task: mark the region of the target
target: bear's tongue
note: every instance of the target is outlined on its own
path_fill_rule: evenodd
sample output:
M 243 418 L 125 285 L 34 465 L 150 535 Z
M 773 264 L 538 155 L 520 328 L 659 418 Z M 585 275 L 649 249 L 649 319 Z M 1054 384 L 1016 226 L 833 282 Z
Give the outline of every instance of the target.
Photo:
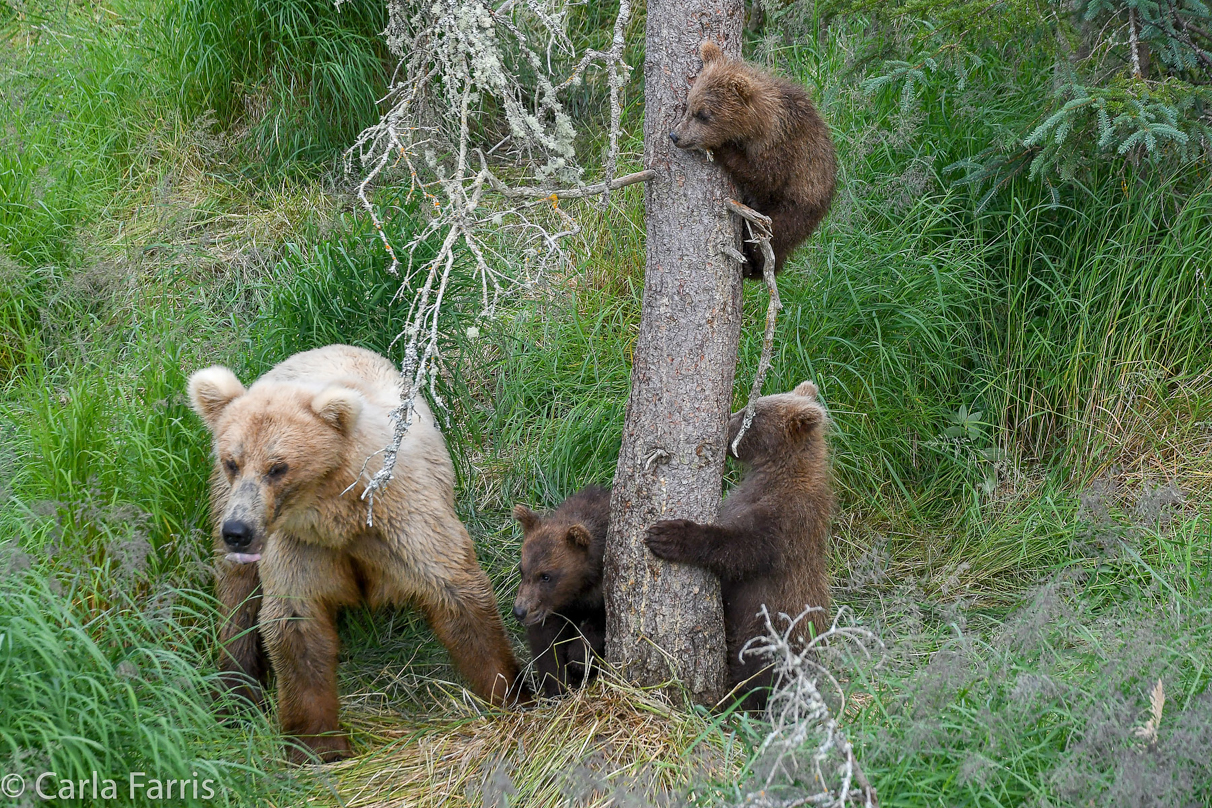
M 231 552 L 226 555 L 226 560 L 236 563 L 253 563 L 258 562 L 261 558 L 261 554 L 248 554 Z

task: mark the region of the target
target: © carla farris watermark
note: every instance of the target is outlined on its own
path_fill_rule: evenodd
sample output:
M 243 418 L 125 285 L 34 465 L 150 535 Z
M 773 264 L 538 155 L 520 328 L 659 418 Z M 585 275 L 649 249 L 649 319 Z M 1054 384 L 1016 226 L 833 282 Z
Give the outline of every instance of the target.
M 16 799 L 26 795 L 45 801 L 80 800 L 91 802 L 111 800 L 125 803 L 138 799 L 157 801 L 210 800 L 217 796 L 218 781 L 212 778 L 203 778 L 195 771 L 187 778 L 154 776 L 142 771 L 134 771 L 119 779 L 103 776 L 94 770 L 89 778 L 75 779 L 60 776 L 51 770 L 36 775 L 8 774 L 0 776 L 0 797 Z

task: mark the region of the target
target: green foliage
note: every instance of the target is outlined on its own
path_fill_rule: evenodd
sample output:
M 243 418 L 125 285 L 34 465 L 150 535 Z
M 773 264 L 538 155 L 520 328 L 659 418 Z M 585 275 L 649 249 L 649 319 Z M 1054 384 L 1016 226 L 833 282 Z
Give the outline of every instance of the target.
M 180 103 L 187 114 L 196 115 L 210 108 L 217 112 L 221 126 L 237 134 L 249 151 L 242 160 L 253 171 L 271 170 L 291 163 L 318 164 L 331 168 L 337 156 L 352 143 L 358 133 L 377 119 L 377 101 L 384 91 L 392 62 L 380 34 L 386 26 L 386 3 L 333 3 L 327 0 L 173 0 L 163 6 L 165 57 L 179 90 Z
M 1005 357 L 997 386 L 1007 394 L 1003 426 L 1033 457 L 1047 456 L 1061 439 L 1068 444 L 1065 461 L 1078 467 L 1099 462 L 1095 436 L 1107 422 L 1107 412 L 1122 412 L 1143 389 L 1141 379 L 1150 375 L 1179 386 L 1208 362 L 1208 334 L 1212 328 L 1206 275 L 1197 258 L 1212 223 L 1212 187 L 1204 176 L 1190 196 L 1183 197 L 1181 187 L 1192 179 L 1181 176 L 1149 189 L 1125 188 L 1117 177 L 1108 176 L 1092 190 L 1104 203 L 1096 208 L 1052 207 L 1043 199 L 990 212 L 1005 229 L 993 265 L 1000 269 L 994 315 L 997 325 L 991 355 Z
M 272 727 L 266 718 L 251 715 L 243 726 L 224 726 L 216 716 L 212 695 L 215 683 L 207 649 L 213 644 L 214 605 L 196 592 L 164 588 L 150 598 L 116 594 L 117 601 L 101 609 L 89 608 L 93 583 L 87 576 L 48 576 L 29 568 L 31 560 L 8 543 L 0 545 L 0 727 L 0 758 L 5 774 L 23 776 L 30 797 L 40 774 L 53 771 L 54 777 L 42 782 L 44 792 L 66 795 L 62 805 L 92 805 L 92 778 L 115 780 L 118 804 L 155 805 L 164 802 L 145 787 L 131 792 L 129 773 L 145 772 L 140 782 L 169 779 L 198 781 L 197 799 L 192 784 L 178 805 L 246 805 L 253 794 L 289 799 L 289 779 L 265 772 L 277 755 Z M 76 782 L 75 791 L 61 792 L 64 780 Z M 208 780 L 213 798 L 209 800 L 203 782 Z M 77 783 L 89 782 L 83 795 Z
M 965 0 L 927 0 L 920 2 L 877 4 L 828 3 L 830 11 L 861 9 L 875 20 L 892 25 L 867 48 L 872 53 L 912 54 L 886 59 L 879 73 L 863 81 L 869 92 L 899 92 L 903 110 L 921 102 L 920 93 L 927 82 L 945 86 L 950 93 L 964 93 L 969 69 L 994 47 L 1000 50 L 997 97 L 976 91 L 975 102 L 992 107 L 1020 106 L 1044 112 L 1019 128 L 997 134 L 985 150 L 953 167 L 966 170 L 961 182 L 992 185 L 990 196 L 1021 171 L 1048 184 L 1081 185 L 1100 165 L 1126 162 L 1135 169 L 1164 174 L 1212 152 L 1212 42 L 1207 5 L 1199 0 L 1164 4 L 1131 0 L 1092 0 L 1074 5 L 1071 13 L 1015 3 L 990 4 Z M 1040 77 L 1053 74 L 1051 87 L 1016 83 L 1023 65 Z M 1007 104 L 1006 92 L 1017 99 Z
M 1212 533 L 1206 520 L 1195 520 L 1175 536 L 1125 523 L 1121 515 L 1114 521 L 1116 537 L 1105 544 L 1113 552 L 1071 563 L 1029 594 L 1015 611 L 992 618 L 969 612 L 960 600 L 888 598 L 892 605 L 877 609 L 873 619 L 885 637 L 895 638 L 882 667 L 867 674 L 855 692 L 863 694 L 852 737 L 885 805 L 1202 805 L 1212 793 L 1212 780 L 1205 762 L 1212 753 L 1212 739 L 1205 730 L 1212 719 L 1212 702 L 1206 689 L 1208 577 L 1192 559 L 1212 555 Z M 1161 687 L 1166 701 L 1149 734 L 1150 693 Z
M 836 597 L 895 644 L 891 661 L 859 701 L 853 736 L 886 805 L 1145 803 L 1139 783 L 1167 795 L 1160 773 L 1209 792 L 1195 761 L 1207 724 L 1208 533 L 1202 459 L 1212 404 L 1204 379 L 1212 358 L 1207 259 L 1212 249 L 1212 182 L 1195 158 L 1207 105 L 1201 57 L 1162 29 L 1170 6 L 1137 6 L 1149 71 L 1132 77 L 1122 42 L 1099 34 L 1125 25 L 1121 3 L 1082 7 L 1089 19 L 1041 15 L 1036 4 L 920 0 L 865 6 L 877 24 L 842 15 L 789 45 L 769 37 L 762 58 L 810 86 L 837 139 L 843 180 L 830 219 L 779 278 L 784 303 L 766 393 L 817 380 L 834 422 L 832 443 L 840 505 L 835 541 Z M 21 544 L 0 549 L 0 771 L 52 765 L 64 776 L 141 767 L 217 773 L 231 803 L 290 802 L 292 775 L 281 775 L 272 720 L 220 727 L 208 704 L 215 616 L 206 596 L 208 435 L 183 400 L 188 373 L 220 361 L 250 380 L 290 353 L 333 342 L 356 343 L 400 359 L 399 333 L 420 276 L 393 278 L 372 224 L 350 214 L 305 237 L 258 230 L 257 217 L 295 218 L 294 210 L 256 207 L 275 168 L 312 179 L 370 118 L 386 61 L 377 37 L 382 5 L 176 1 L 106 8 L 49 6 L 8 23 L 14 47 L 0 51 L 4 148 L 0 155 L 0 534 Z M 439 386 L 459 475 L 458 504 L 501 601 L 516 588 L 518 534 L 508 512 L 515 500 L 542 507 L 614 474 L 640 308 L 643 266 L 642 189 L 618 191 L 601 217 L 583 207 L 576 268 L 522 293 L 490 322 L 478 319 L 476 280 L 458 272 L 448 295 Z M 452 677 L 447 656 L 415 612 L 346 615 L 341 676 L 348 717 L 434 708 L 433 689 Z M 1124 462 L 1180 479 L 1165 518 L 1086 516 L 1090 479 Z M 172 145 L 213 124 L 237 147 L 200 150 L 177 228 L 140 232 L 141 204 L 178 179 Z M 748 283 L 734 406 L 743 405 L 759 353 L 765 291 Z M 1156 746 L 1135 740 L 1149 689 L 1162 677 L 1169 699 Z M 411 241 L 424 213 L 381 191 L 395 246 Z M 610 8 L 578 6 L 569 18 L 574 38 L 601 45 Z M 592 75 L 568 108 L 598 115 L 603 87 Z M 216 173 L 254 177 L 237 191 L 207 184 Z M 1207 29 L 1195 4 L 1178 4 L 1183 19 Z M 213 222 L 249 228 L 247 239 L 229 238 Z M 874 55 L 888 60 L 876 75 L 859 75 Z
M 1212 89 L 1188 85 L 1171 77 L 1161 82 L 1149 83 L 1127 79 L 1117 79 L 1095 90 L 1075 84 L 1066 85 L 1057 92 L 1056 101 L 1064 103 L 1023 140 L 1023 146 L 1035 154 L 1028 166 L 1031 179 L 1055 171 L 1063 182 L 1073 182 L 1091 152 L 1147 159 L 1154 167 L 1193 160 L 1208 148 L 1212 131 L 1202 119 L 1201 111 L 1212 104 Z M 1070 142 L 1071 137 L 1088 141 L 1077 145 Z M 1097 138 L 1092 146 L 1088 140 Z
M 123 173 L 133 164 L 146 162 L 150 136 L 155 129 L 154 101 L 159 91 L 145 40 L 144 20 L 137 14 L 122 17 L 125 25 L 98 24 L 74 5 L 51 2 L 26 4 L 2 26 L 7 44 L 0 52 L 0 115 L 4 122 L 0 134 L 0 250 L 28 266 L 66 261 L 75 247 L 76 228 L 112 202 L 123 185 Z M 0 290 L 0 302 L 10 292 Z
M 36 356 L 36 345 L 38 306 L 38 290 L 37 275 L 27 271 L 6 255 L 0 252 L 0 384 L 5 382 Z
M 397 338 L 408 325 L 408 308 L 425 277 L 426 264 L 436 255 L 439 244 L 431 240 L 412 251 L 414 270 L 411 275 L 393 276 L 388 271 L 391 262 L 379 239 L 375 227 L 368 217 L 352 216 L 342 218 L 334 235 L 308 247 L 298 244 L 286 244 L 286 253 L 273 272 L 280 281 L 272 287 L 255 333 L 265 357 L 264 369 L 294 353 L 334 343 L 355 344 L 401 361 L 403 346 Z M 382 201 L 382 209 L 393 208 L 384 232 L 394 245 L 402 247 L 413 240 L 422 225 L 416 202 L 396 205 Z M 459 330 L 468 293 L 475 291 L 464 273 L 456 273 L 449 291 L 455 316 L 444 330 L 454 334 Z
M 494 450 L 493 466 L 502 479 L 503 506 L 509 498 L 553 505 L 589 483 L 610 484 L 619 452 L 623 414 L 629 389 L 629 344 L 617 337 L 634 331 L 638 322 L 636 300 L 618 299 L 595 290 L 584 290 L 573 296 L 545 301 L 484 335 L 483 355 L 490 359 L 494 384 L 480 394 L 492 404 L 472 413 L 466 428 Z

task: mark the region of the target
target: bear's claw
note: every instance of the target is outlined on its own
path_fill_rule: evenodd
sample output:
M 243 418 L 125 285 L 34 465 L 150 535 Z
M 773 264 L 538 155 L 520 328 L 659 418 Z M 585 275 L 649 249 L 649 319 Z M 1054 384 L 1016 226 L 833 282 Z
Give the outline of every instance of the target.
M 655 523 L 649 530 L 645 542 L 654 555 L 668 561 L 683 561 L 687 559 L 694 532 L 698 525 L 691 520 L 666 520 Z

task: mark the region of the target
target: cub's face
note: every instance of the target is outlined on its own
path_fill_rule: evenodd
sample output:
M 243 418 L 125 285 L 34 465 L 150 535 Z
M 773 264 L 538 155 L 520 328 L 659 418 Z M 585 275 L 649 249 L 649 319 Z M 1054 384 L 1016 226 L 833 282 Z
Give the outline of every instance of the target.
M 213 434 L 216 465 L 212 480 L 215 486 L 226 492 L 224 513 L 214 515 L 231 561 L 246 563 L 258 562 L 265 539 L 286 518 L 293 514 L 320 482 L 341 465 L 348 450 L 348 438 L 361 410 L 361 395 L 347 388 L 331 387 L 317 393 L 289 384 L 264 384 L 248 392 L 227 368 L 210 368 L 194 374 L 189 383 L 191 404 Z
M 790 392 L 760 397 L 756 404 L 753 421 L 743 436 L 735 453 L 732 447 L 744 421 L 745 410 L 734 413 L 729 422 L 726 447 L 729 453 L 746 464 L 760 463 L 769 459 L 776 459 L 807 444 L 810 439 L 820 436 L 828 422 L 828 414 L 818 399 L 816 385 L 806 380 Z
M 754 114 L 748 107 L 754 89 L 742 65 L 727 59 L 718 46 L 711 42 L 704 42 L 701 48 L 703 67 L 690 89 L 685 113 L 670 133 L 671 139 L 678 148 L 708 150 L 719 148 L 728 142 L 745 139 L 751 134 L 749 130 Z
M 589 551 L 591 535 L 583 524 L 540 516 L 522 504 L 514 509 L 515 518 L 522 524 L 524 535 L 520 566 L 521 580 L 513 611 L 515 617 L 524 625 L 537 625 L 576 600 L 584 590 L 590 564 Z

